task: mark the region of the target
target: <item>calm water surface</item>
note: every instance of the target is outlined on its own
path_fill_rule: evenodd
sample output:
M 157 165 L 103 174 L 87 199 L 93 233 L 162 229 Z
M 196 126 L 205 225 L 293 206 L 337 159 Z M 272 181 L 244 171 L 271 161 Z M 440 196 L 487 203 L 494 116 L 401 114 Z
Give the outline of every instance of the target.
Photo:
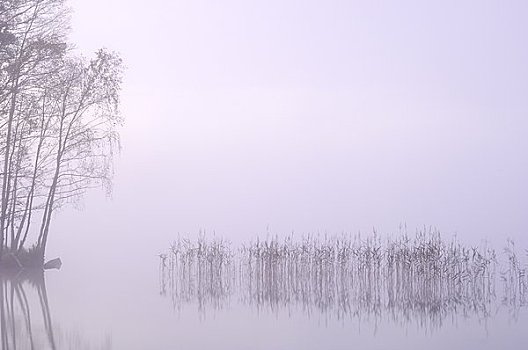
M 340 288 L 342 298 L 332 298 L 323 290 L 310 289 L 308 280 L 297 288 L 285 289 L 279 285 L 270 285 L 268 277 L 263 276 L 264 286 L 243 287 L 240 281 L 248 282 L 247 278 L 224 276 L 225 281 L 191 279 L 180 272 L 170 277 L 168 270 L 160 269 L 159 259 L 154 254 L 150 256 L 119 257 L 111 263 L 94 260 L 90 265 L 74 260 L 65 262 L 61 271 L 48 271 L 43 275 L 14 277 L 2 275 L 2 297 L 4 302 L 2 312 L 3 349 L 309 349 L 517 349 L 521 349 L 528 341 L 528 314 L 526 306 L 512 305 L 498 300 L 482 304 L 478 296 L 472 300 L 450 301 L 446 299 L 434 305 L 424 300 L 393 299 L 393 306 L 377 299 L 375 291 L 367 295 L 352 289 Z

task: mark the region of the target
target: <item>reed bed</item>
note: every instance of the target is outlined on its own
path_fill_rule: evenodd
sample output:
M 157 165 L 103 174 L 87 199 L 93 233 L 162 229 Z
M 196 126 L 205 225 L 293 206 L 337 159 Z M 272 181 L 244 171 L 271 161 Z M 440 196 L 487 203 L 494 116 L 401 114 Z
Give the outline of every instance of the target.
M 399 323 L 415 322 L 427 328 L 440 326 L 447 318 L 475 315 L 480 318 L 488 318 L 499 303 L 518 309 L 527 305 L 528 285 L 527 260 L 518 257 L 514 243 L 509 241 L 502 254 L 487 246 L 467 247 L 456 240 L 444 241 L 438 232 L 421 232 L 411 238 L 407 235 L 383 239 L 375 234 L 367 237 L 355 236 L 324 237 L 308 236 L 298 240 L 288 237 L 282 240 L 277 237 L 254 241 L 235 249 L 226 240 L 201 238 L 196 241 L 180 239 L 173 243 L 168 254 L 161 255 L 160 278 L 162 293 L 170 295 L 176 308 L 194 301 L 202 311 L 208 305 L 218 308 L 225 306 L 232 300 L 261 309 L 274 311 L 299 309 L 309 314 L 318 313 L 342 319 L 358 317 L 379 319 L 388 318 Z
M 161 293 L 166 295 L 169 288 L 171 298 L 175 307 L 180 308 L 183 303 L 197 302 L 200 309 L 204 309 L 207 304 L 211 304 L 216 308 L 222 307 L 228 300 L 233 291 L 234 276 L 233 253 L 228 242 L 220 239 L 208 240 L 202 238 L 194 242 L 188 239 L 179 239 L 171 245 L 169 253 L 160 255 Z

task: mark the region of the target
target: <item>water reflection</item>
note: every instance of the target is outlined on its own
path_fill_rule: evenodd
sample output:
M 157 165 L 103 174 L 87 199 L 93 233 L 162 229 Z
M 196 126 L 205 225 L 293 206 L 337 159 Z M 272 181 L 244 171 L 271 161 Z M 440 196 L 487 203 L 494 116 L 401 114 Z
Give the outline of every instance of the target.
M 37 271 L 26 270 L 15 273 L 8 271 L 0 273 L 1 290 L 0 291 L 0 309 L 1 327 L 2 349 L 33 349 L 40 346 L 35 337 L 33 323 L 35 310 L 31 304 L 28 295 L 27 289 L 32 289 L 38 295 L 39 306 L 42 317 L 46 338 L 46 345 L 53 349 L 57 349 L 54 336 L 44 276 L 43 271 Z M 21 316 L 22 322 L 19 321 Z
M 53 323 L 49 304 L 44 272 L 36 270 L 23 270 L 18 272 L 6 271 L 0 271 L 0 294 L 1 348 L 5 350 L 46 349 L 56 350 L 67 349 L 93 349 L 88 342 L 78 334 L 64 332 Z M 108 338 L 103 345 L 97 349 L 111 350 L 111 342 Z
M 501 254 L 488 247 L 469 248 L 455 241 L 445 243 L 437 233 L 419 234 L 412 239 L 405 236 L 395 240 L 382 240 L 375 236 L 365 239 L 358 237 L 345 237 L 319 240 L 311 236 L 298 242 L 290 238 L 283 240 L 273 239 L 255 242 L 234 250 L 227 241 L 201 239 L 195 242 L 183 238 L 175 242 L 168 253 L 160 256 L 160 285 L 162 294 L 170 296 L 175 308 L 179 310 L 186 304 L 196 304 L 202 313 L 209 307 L 215 309 L 226 307 L 234 301 L 254 308 L 258 311 L 267 310 L 271 312 L 301 312 L 308 316 L 315 314 L 340 320 L 354 319 L 374 321 L 388 320 L 400 325 L 415 324 L 428 330 L 439 328 L 447 321 L 453 322 L 460 317 L 487 320 L 505 307 L 514 317 L 527 303 L 528 289 L 527 264 L 520 261 L 512 241 Z

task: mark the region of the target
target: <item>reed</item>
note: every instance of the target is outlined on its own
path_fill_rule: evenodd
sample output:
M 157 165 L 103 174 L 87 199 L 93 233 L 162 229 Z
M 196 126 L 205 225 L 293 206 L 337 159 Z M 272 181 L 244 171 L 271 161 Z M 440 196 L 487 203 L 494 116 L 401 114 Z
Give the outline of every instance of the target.
M 233 300 L 255 307 L 273 311 L 299 309 L 309 314 L 316 312 L 341 319 L 357 317 L 378 319 L 384 317 L 399 323 L 417 322 L 427 328 L 440 326 L 446 319 L 461 315 L 474 315 L 480 318 L 490 317 L 496 303 L 516 308 L 527 306 L 528 289 L 527 262 L 521 262 L 516 252 L 514 243 L 509 240 L 502 256 L 489 246 L 469 247 L 454 239 L 446 242 L 437 231 L 423 231 L 411 237 L 405 234 L 384 239 L 375 234 L 366 237 L 346 235 L 330 237 L 307 236 L 295 241 L 293 237 L 258 239 L 233 249 L 230 243 L 222 239 L 201 237 L 197 240 L 181 239 L 175 241 L 160 262 L 162 292 L 170 295 L 175 306 L 179 308 L 184 304 L 194 302 L 203 311 L 208 304 L 218 309 Z

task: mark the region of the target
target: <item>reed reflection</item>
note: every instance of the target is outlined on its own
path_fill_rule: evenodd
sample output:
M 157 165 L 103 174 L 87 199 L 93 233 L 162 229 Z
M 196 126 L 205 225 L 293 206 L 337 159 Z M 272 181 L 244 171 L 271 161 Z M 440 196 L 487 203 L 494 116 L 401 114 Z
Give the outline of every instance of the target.
M 440 328 L 447 320 L 454 320 L 458 317 L 475 317 L 480 320 L 489 319 L 501 307 L 507 306 L 514 315 L 527 304 L 528 288 L 527 263 L 519 260 L 513 243 L 509 242 L 503 253 L 488 247 L 467 247 L 456 241 L 445 242 L 438 233 L 418 233 L 413 239 L 405 235 L 397 239 L 383 240 L 374 235 L 368 238 L 346 236 L 328 239 L 309 237 L 296 241 L 292 238 L 257 241 L 234 250 L 225 240 L 207 240 L 203 238 L 195 242 L 183 238 L 175 242 L 168 253 L 160 256 L 160 279 L 161 293 L 170 296 L 176 309 L 195 302 L 201 312 L 208 307 L 221 308 L 234 301 L 262 310 L 296 312 L 300 311 L 308 315 L 318 314 L 337 319 L 388 320 L 401 324 L 415 323 L 426 329 Z

